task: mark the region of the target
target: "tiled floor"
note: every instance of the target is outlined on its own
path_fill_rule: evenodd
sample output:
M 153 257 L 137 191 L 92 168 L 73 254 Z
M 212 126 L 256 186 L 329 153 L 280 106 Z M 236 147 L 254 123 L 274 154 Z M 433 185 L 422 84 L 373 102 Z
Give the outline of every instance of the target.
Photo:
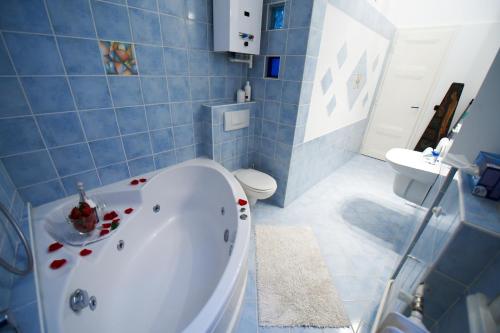
M 352 324 L 351 328 L 338 329 L 258 327 L 255 279 L 255 244 L 253 238 L 249 261 L 249 277 L 242 314 L 237 333 L 339 333 L 368 332 L 374 318 L 379 301 L 386 283 L 399 259 L 399 254 L 403 251 L 419 221 L 417 210 L 392 193 L 393 172 L 386 163 L 359 155 L 337 170 L 284 209 L 259 202 L 252 212 L 253 224 L 296 225 L 310 225 L 314 230 L 325 260 Z

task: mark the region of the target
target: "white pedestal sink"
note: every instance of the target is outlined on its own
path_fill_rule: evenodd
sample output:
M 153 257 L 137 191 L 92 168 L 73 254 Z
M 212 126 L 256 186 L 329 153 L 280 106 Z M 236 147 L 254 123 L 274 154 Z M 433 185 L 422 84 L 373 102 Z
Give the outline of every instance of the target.
M 403 198 L 418 205 L 422 205 L 426 195 L 440 173 L 446 174 L 449 167 L 440 163 L 432 164 L 425 159 L 421 152 L 399 148 L 392 148 L 386 154 L 386 160 L 396 172 L 393 187 L 394 193 Z

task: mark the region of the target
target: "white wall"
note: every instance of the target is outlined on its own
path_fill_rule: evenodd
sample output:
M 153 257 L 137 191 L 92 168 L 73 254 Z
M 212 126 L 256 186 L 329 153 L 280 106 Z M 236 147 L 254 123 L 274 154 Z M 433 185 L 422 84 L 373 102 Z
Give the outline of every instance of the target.
M 326 10 L 321 43 L 314 80 L 311 102 L 306 127 L 304 142 L 312 140 L 333 131 L 364 119 L 368 116 L 375 90 L 379 80 L 390 41 L 376 33 L 329 3 Z M 361 57 L 366 50 L 367 56 L 367 63 L 366 76 L 360 79 L 367 80 L 351 110 L 349 107 L 347 82 Z M 324 93 L 321 82 L 327 70 L 331 71 L 333 82 L 332 86 Z M 345 43 L 347 50 L 347 58 L 340 69 L 337 61 L 337 55 Z M 335 95 L 336 103 L 335 109 L 331 112 L 326 109 L 333 95 Z M 377 67 L 373 70 L 372 65 L 378 56 Z M 368 92 L 368 100 L 363 104 L 363 100 Z
M 415 146 L 428 125 L 434 113 L 433 107 L 440 104 L 451 84 L 454 82 L 464 83 L 464 88 L 458 104 L 453 123 L 457 120 L 472 99 L 475 98 L 500 46 L 500 23 L 475 24 L 465 25 L 458 27 L 453 40 L 450 45 L 439 73 L 438 77 L 431 94 L 428 96 L 425 107 L 423 110 L 424 114 L 420 120 L 410 141 L 410 149 Z
M 472 162 L 481 150 L 494 153 L 500 153 L 500 56 L 499 52 L 478 94 L 477 99 L 471 107 L 468 115 L 464 120 L 463 125 L 460 131 L 457 135 L 450 149 L 449 153 L 460 155 L 464 155 L 468 160 Z
M 486 22 L 496 22 L 500 21 L 500 0 L 375 0 L 369 1 L 377 8 L 398 28 L 458 25 Z

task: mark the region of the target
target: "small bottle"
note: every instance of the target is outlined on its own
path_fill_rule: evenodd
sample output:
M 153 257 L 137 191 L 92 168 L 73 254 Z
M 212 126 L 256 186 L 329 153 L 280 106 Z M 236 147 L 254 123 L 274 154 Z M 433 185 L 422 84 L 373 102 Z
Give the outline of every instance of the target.
M 244 103 L 246 99 L 245 93 L 244 90 L 240 89 L 238 89 L 237 94 L 237 103 Z
M 246 83 L 244 87 L 245 95 L 245 100 L 246 102 L 250 102 L 251 98 L 251 89 L 250 82 L 248 81 L 246 81 Z
M 435 150 L 433 150 L 432 153 L 432 164 L 436 164 L 438 160 L 439 155 L 440 155 L 439 151 Z

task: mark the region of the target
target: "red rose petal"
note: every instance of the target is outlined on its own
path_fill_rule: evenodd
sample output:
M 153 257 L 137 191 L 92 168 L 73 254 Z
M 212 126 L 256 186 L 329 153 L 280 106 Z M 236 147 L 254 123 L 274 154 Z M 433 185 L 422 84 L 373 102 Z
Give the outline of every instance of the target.
M 109 233 L 110 231 L 107 229 L 103 229 L 100 231 L 100 235 L 101 237 Z
M 247 201 L 243 199 L 239 199 L 238 202 L 239 205 L 242 206 L 247 205 L 248 202 Z
M 128 208 L 124 210 L 125 214 L 129 214 L 133 212 L 133 208 Z
M 58 250 L 63 247 L 63 244 L 59 243 L 60 242 L 56 242 L 49 245 L 48 250 L 48 252 L 54 252 Z
M 109 221 L 110 221 L 116 218 L 117 216 L 118 218 L 118 214 L 114 211 L 107 213 L 104 215 L 104 220 Z
M 138 185 L 139 183 L 140 182 L 136 179 L 135 179 L 131 181 L 130 184 L 131 185 Z
M 55 260 L 50 264 L 50 268 L 56 270 L 54 269 L 58 269 L 67 263 L 67 260 L 65 259 L 57 259 L 59 260 Z
M 91 254 L 92 252 L 92 250 L 88 249 L 84 249 L 80 251 L 80 255 L 83 256 L 87 256 Z
M 119 223 L 120 221 L 120 219 L 118 218 L 116 219 L 115 219 L 111 222 L 115 223 Z
M 104 223 L 100 226 L 103 228 L 110 228 L 111 227 L 111 223 Z
M 148 180 L 146 178 L 142 178 L 138 180 L 142 183 L 144 183 Z

